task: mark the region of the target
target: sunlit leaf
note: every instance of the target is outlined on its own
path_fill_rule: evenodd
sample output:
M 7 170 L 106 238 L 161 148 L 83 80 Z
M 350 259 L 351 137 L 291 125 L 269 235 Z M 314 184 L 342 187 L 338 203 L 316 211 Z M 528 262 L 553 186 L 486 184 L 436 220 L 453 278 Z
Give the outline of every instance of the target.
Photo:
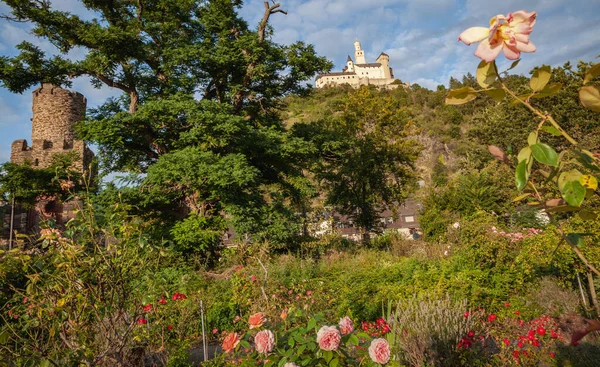
M 514 99 L 516 100 L 511 101 L 511 106 L 521 105 L 520 104 L 522 103 L 518 101 L 526 101 L 534 94 L 532 93 L 526 93 L 528 94 L 524 94 L 517 96 L 518 100 Z
M 522 161 L 529 161 L 532 153 L 531 148 L 528 146 L 520 150 L 517 157 L 519 163 Z
M 557 93 L 561 90 L 562 86 L 562 84 L 558 83 L 554 83 L 547 85 L 544 89 L 537 93 L 532 96 L 532 98 L 542 98 L 547 97 L 553 95 Z
M 502 102 L 504 98 L 506 93 L 503 89 L 498 88 L 496 89 L 485 90 L 484 93 L 490 97 L 496 102 L 498 103 Z
M 512 200 L 512 202 L 518 202 L 532 195 L 530 194 L 532 193 L 527 193 L 520 195 Z
M 467 103 L 477 98 L 477 91 L 470 87 L 465 87 L 461 88 L 452 90 L 447 94 L 446 98 L 445 103 L 449 105 L 458 105 L 462 104 Z
M 544 65 L 536 70 L 530 80 L 530 85 L 531 89 L 535 92 L 541 91 L 545 87 L 549 81 L 551 76 L 551 67 L 547 65 Z
M 579 97 L 582 105 L 596 112 L 600 112 L 600 86 L 594 85 L 596 86 L 586 86 L 582 87 L 579 91 Z
M 532 154 L 535 159 L 540 163 L 552 166 L 558 166 L 558 153 L 551 147 L 544 143 L 538 143 L 531 146 Z
M 481 61 L 477 68 L 476 74 L 476 78 L 479 85 L 483 88 L 487 88 L 494 83 L 497 78 L 497 75 L 495 67 L 495 63 L 493 61 L 491 62 Z
M 558 199 L 552 199 L 547 201 L 545 204 L 546 207 L 556 207 L 564 204 L 564 200 L 562 199 Z
M 585 84 L 592 80 L 600 75 L 600 63 L 593 65 L 586 73 L 584 79 L 583 84 Z
M 598 181 L 596 177 L 589 175 L 583 175 L 579 178 L 579 182 L 587 189 L 590 189 L 595 191 L 598 187 Z
M 527 141 L 530 146 L 536 144 L 538 141 L 538 136 L 537 132 L 534 131 L 529 134 Z
M 560 131 L 553 126 L 543 126 L 541 129 L 544 131 L 549 133 L 555 136 L 561 136 L 562 134 Z
M 563 191 L 564 187 L 565 186 L 567 182 L 576 181 L 578 181 L 582 175 L 583 174 L 576 169 L 572 169 L 572 170 L 566 172 L 562 172 L 559 177 L 558 180 L 558 186 L 560 191 Z
M 577 181 L 571 181 L 567 182 L 563 188 L 562 195 L 564 200 L 571 206 L 579 207 L 583 201 L 585 197 L 586 193 L 586 189 Z

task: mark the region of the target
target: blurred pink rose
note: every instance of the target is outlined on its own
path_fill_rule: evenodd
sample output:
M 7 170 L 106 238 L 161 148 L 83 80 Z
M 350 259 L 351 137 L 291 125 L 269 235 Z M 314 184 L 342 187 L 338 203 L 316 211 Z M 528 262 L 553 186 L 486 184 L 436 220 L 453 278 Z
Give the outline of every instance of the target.
M 346 335 L 352 332 L 354 329 L 352 320 L 347 316 L 344 317 L 339 320 L 339 326 L 340 330 L 343 335 Z
M 324 326 L 317 332 L 317 342 L 321 350 L 330 351 L 337 350 L 341 339 L 341 335 L 335 326 Z
M 256 351 L 263 354 L 267 354 L 273 350 L 275 341 L 274 338 L 274 334 L 269 330 L 263 330 L 258 332 L 254 338 L 255 345 Z
M 483 27 L 473 27 L 466 30 L 459 36 L 458 40 L 463 42 L 468 45 L 481 41 L 475 53 L 476 56 L 487 62 L 494 61 L 502 50 L 507 59 L 514 60 L 519 58 L 521 52 L 535 52 L 536 48 L 534 44 L 530 42 L 529 36 L 536 22 L 537 12 L 527 12 L 522 10 L 509 14 L 506 16 L 499 14 L 491 19 L 489 28 Z
M 288 362 L 290 363 L 287 363 L 283 366 L 286 367 L 298 367 L 298 365 L 292 362 Z
M 372 341 L 368 349 L 370 358 L 375 362 L 381 364 L 385 364 L 389 361 L 390 357 L 390 348 L 389 344 L 386 339 L 381 338 L 377 338 Z

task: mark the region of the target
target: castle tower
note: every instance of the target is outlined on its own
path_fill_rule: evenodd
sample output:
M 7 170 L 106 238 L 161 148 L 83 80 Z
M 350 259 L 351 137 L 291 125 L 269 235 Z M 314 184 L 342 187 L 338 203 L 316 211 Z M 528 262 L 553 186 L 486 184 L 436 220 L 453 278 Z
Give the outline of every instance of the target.
M 353 61 L 349 55 L 348 56 L 346 66 L 346 71 L 349 72 L 354 72 L 354 65 Z
M 92 153 L 83 141 L 75 140 L 73 125 L 85 118 L 86 98 L 78 92 L 66 90 L 51 84 L 45 83 L 33 92 L 32 144 L 30 148 L 24 139 L 13 141 L 11 153 L 11 162 L 19 164 L 30 162 L 34 168 L 48 168 L 52 163 L 52 157 L 56 154 L 64 154 L 75 151 L 78 159 L 73 165 L 81 171 L 86 171 L 93 157 Z
M 382 52 L 377 59 L 376 62 L 381 64 L 383 71 L 384 78 L 389 79 L 393 78 L 392 71 L 390 67 L 389 66 L 389 56 L 386 54 Z
M 364 50 L 362 50 L 361 45 L 359 41 L 355 41 L 354 43 L 355 49 L 355 56 L 356 64 L 366 64 L 364 53 Z

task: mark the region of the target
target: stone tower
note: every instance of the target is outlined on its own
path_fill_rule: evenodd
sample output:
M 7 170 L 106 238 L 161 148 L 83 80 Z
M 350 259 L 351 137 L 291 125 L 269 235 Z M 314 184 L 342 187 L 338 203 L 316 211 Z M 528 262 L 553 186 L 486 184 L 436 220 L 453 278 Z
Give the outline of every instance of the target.
M 393 72 L 391 68 L 389 66 L 389 56 L 386 54 L 382 52 L 377 59 L 376 62 L 380 63 L 382 67 L 384 75 L 384 78 L 390 79 L 393 78 Z
M 52 162 L 52 157 L 56 154 L 76 153 L 77 159 L 74 163 L 74 168 L 86 173 L 93 158 L 93 154 L 83 141 L 76 140 L 74 136 L 73 124 L 84 119 L 86 107 L 86 98 L 78 92 L 66 90 L 51 84 L 44 83 L 40 87 L 33 91 L 32 145 L 29 147 L 25 139 L 13 141 L 11 152 L 11 162 L 21 164 L 28 162 L 34 167 L 41 168 L 48 168 Z
M 355 63 L 358 64 L 366 64 L 364 53 L 364 50 L 362 50 L 361 45 L 362 44 L 358 41 L 356 41 L 354 42 L 355 50 Z

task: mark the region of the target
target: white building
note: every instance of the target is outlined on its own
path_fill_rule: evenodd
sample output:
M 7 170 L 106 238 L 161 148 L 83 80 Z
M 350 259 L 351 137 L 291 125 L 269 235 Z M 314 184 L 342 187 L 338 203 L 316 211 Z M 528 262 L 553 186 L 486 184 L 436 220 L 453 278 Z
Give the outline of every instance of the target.
M 389 66 L 389 56 L 382 52 L 378 57 L 375 63 L 367 63 L 365 59 L 364 52 L 359 41 L 354 42 L 355 50 L 354 54 L 356 62 L 349 56 L 342 72 L 334 72 L 319 75 L 316 80 L 316 87 L 321 88 L 327 86 L 347 84 L 357 88 L 363 85 L 376 85 L 391 89 L 397 88 L 399 84 L 394 77 L 393 70 Z

